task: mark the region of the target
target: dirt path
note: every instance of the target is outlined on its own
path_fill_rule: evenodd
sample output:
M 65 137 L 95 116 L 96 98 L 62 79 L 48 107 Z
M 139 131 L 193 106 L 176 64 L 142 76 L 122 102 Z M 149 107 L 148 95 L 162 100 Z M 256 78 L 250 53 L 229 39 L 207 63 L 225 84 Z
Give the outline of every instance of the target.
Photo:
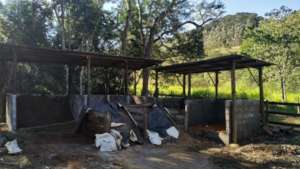
M 51 130 L 44 130 L 36 132 L 19 132 L 17 135 L 18 142 L 23 151 L 20 155 L 8 155 L 0 149 L 0 168 L 11 169 L 22 168 L 27 169 L 300 169 L 300 156 L 296 156 L 296 151 L 300 150 L 300 135 L 296 135 L 291 137 L 275 137 L 272 139 L 263 137 L 255 143 L 232 149 L 201 138 L 195 139 L 188 134 L 182 133 L 180 139 L 174 143 L 166 143 L 159 147 L 148 144 L 142 145 L 134 145 L 125 150 L 111 153 L 106 153 L 100 152 L 95 148 L 93 140 L 88 140 L 83 136 L 73 134 L 73 126 L 67 128 L 55 128 Z
M 150 145 L 145 145 L 143 146 L 135 146 L 123 151 L 115 153 L 110 153 L 100 154 L 102 159 L 117 160 L 124 168 L 133 169 L 193 169 L 212 169 L 217 168 L 209 161 L 209 156 L 195 152 L 188 152 L 185 148 L 174 145 L 166 145 L 161 147 L 157 147 Z

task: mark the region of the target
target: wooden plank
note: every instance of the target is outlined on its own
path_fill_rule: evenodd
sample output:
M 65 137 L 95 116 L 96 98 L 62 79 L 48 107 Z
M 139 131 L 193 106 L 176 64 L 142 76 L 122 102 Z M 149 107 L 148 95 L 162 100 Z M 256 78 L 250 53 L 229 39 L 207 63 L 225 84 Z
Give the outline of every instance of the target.
M 269 114 L 280 115 L 291 116 L 296 117 L 300 117 L 300 114 L 286 113 L 287 112 L 277 111 L 268 110 L 268 111 L 265 112 Z
M 295 103 L 281 102 L 271 102 L 269 101 L 265 103 L 268 103 L 266 104 L 273 105 L 280 105 L 293 106 L 300 106 L 300 103 Z
M 300 127 L 300 124 L 292 124 L 284 123 L 280 122 L 270 121 L 268 123 L 272 124 L 281 125 L 295 127 Z
M 143 119 L 144 123 L 144 138 L 145 140 L 148 136 L 147 130 L 148 128 L 148 112 L 144 112 L 144 121 Z

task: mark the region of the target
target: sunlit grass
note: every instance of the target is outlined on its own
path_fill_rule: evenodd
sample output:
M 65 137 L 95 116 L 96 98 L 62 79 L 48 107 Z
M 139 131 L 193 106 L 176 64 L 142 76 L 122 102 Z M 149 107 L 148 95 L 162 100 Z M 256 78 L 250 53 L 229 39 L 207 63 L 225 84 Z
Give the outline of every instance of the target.
M 245 85 L 241 85 L 237 87 L 237 98 L 240 99 L 258 100 L 259 98 L 259 93 L 258 88 L 259 87 L 255 88 Z M 196 87 L 192 87 L 192 92 L 191 90 L 192 97 L 205 98 L 213 98 L 215 95 L 215 88 L 211 86 L 212 87 L 203 87 L 200 86 Z M 183 90 L 181 85 L 175 85 L 169 84 L 171 85 L 162 85 L 159 87 L 159 91 L 160 95 L 181 96 L 182 96 Z M 282 101 L 281 97 L 281 93 L 280 90 L 271 88 L 272 87 L 265 87 L 264 92 L 265 100 L 272 101 L 276 101 L 280 102 Z M 219 87 L 219 98 L 230 99 L 231 97 L 231 89 L 230 85 L 226 84 Z M 287 96 L 287 102 L 291 102 L 298 103 L 300 97 L 300 93 L 288 93 Z M 142 85 L 138 83 L 137 90 L 139 96 L 141 93 Z M 154 86 L 150 84 L 150 94 L 154 94 Z M 131 91 L 133 91 L 133 87 L 130 87 Z

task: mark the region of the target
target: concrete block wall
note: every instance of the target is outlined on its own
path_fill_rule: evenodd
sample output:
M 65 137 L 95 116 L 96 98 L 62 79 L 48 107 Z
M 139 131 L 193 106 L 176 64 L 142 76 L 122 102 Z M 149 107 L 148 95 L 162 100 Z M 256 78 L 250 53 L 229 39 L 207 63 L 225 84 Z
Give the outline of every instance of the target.
M 223 100 L 218 100 L 202 99 L 198 99 L 196 100 L 187 100 L 185 101 L 186 107 L 186 111 L 188 114 L 188 126 L 190 126 L 200 124 L 220 123 L 225 123 L 225 101 Z
M 71 113 L 67 96 L 54 96 L 32 95 L 20 95 L 16 97 L 17 109 L 17 128 L 23 128 L 46 125 L 65 122 L 74 120 Z
M 245 100 L 236 100 L 235 114 L 232 116 L 231 107 L 232 100 L 217 100 L 201 99 L 196 100 L 186 100 L 185 102 L 187 118 L 188 118 L 186 122 L 188 126 L 200 124 L 220 123 L 224 123 L 226 127 L 226 133 L 221 135 L 219 135 L 222 141 L 226 144 L 230 144 L 233 140 L 233 136 L 234 126 L 236 129 L 238 143 L 246 141 L 253 137 L 261 132 L 261 121 L 262 117 L 259 110 L 259 101 Z
M 262 115 L 261 115 L 259 107 L 260 103 L 259 101 L 245 100 L 237 100 L 236 103 L 235 111 L 234 120 L 237 126 L 237 138 L 238 142 L 242 142 L 259 134 L 260 134 L 261 130 L 261 125 Z
M 55 96 L 33 95 L 7 95 L 6 100 L 6 122 L 9 126 L 9 130 L 14 131 L 20 128 L 26 128 L 31 127 L 42 126 L 57 123 L 72 121 L 73 119 L 71 112 L 69 108 L 68 97 L 64 96 Z
M 167 97 L 163 98 L 159 98 L 159 103 L 168 108 L 176 109 L 181 110 L 183 110 L 185 107 L 185 99 L 182 97 Z

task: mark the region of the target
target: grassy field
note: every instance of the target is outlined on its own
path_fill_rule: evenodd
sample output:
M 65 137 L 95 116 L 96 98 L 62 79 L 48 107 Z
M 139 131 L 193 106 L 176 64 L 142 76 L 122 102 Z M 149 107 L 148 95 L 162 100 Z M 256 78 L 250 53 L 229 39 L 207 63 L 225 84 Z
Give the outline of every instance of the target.
M 237 98 L 242 99 L 258 100 L 259 98 L 259 94 L 258 87 L 249 86 L 245 85 L 239 85 L 241 86 L 237 86 Z M 198 86 L 200 87 L 192 87 L 192 97 L 205 98 L 214 98 L 215 94 L 215 88 L 211 86 L 209 87 L 204 87 Z M 159 90 L 160 95 L 167 95 L 182 96 L 182 89 L 181 85 L 163 85 L 159 87 L 160 92 Z M 266 99 L 264 100 L 281 102 L 282 101 L 281 96 L 281 92 L 277 89 L 273 89 L 269 87 L 265 87 L 264 92 L 265 98 Z M 231 88 L 229 84 L 226 84 L 219 87 L 219 98 L 230 99 L 231 97 Z M 287 95 L 287 102 L 299 103 L 300 97 L 300 93 L 293 93 L 289 92 Z M 152 84 L 150 87 L 150 93 L 154 94 L 154 87 Z M 142 87 L 139 83 L 137 88 L 139 93 L 141 91 Z

